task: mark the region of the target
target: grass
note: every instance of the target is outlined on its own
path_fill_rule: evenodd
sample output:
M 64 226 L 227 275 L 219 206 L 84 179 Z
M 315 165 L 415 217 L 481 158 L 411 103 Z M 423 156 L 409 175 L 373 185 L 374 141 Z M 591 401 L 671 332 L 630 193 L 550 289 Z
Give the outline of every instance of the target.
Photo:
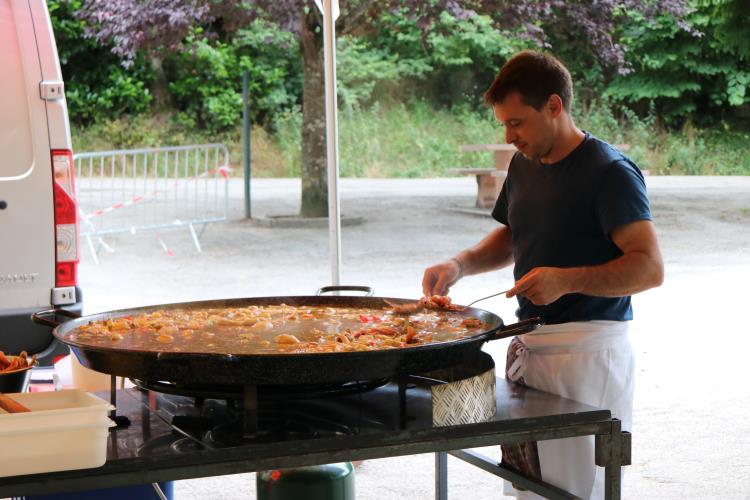
M 495 121 L 489 108 L 479 112 L 466 109 L 435 109 L 423 101 L 370 107 L 366 109 L 340 109 L 339 116 L 340 173 L 342 177 L 429 177 L 446 175 L 447 169 L 465 166 L 493 166 L 491 153 L 460 153 L 460 144 L 503 142 L 503 130 Z M 750 175 L 750 134 L 746 131 L 718 130 L 698 130 L 688 126 L 681 131 L 669 132 L 659 129 L 650 119 L 642 120 L 632 115 L 614 116 L 603 108 L 576 116 L 577 125 L 614 144 L 627 143 L 632 146 L 628 153 L 641 167 L 659 175 Z M 124 117 L 84 128 L 73 127 L 73 147 L 77 152 L 222 142 L 228 145 L 236 175 L 241 175 L 242 156 L 241 123 L 235 129 L 219 134 L 211 134 L 197 127 L 182 114 L 168 116 L 148 116 Z M 290 110 L 274 120 L 274 134 L 260 127 L 254 127 L 251 134 L 253 177 L 297 177 L 300 171 L 300 136 L 301 114 L 300 110 Z

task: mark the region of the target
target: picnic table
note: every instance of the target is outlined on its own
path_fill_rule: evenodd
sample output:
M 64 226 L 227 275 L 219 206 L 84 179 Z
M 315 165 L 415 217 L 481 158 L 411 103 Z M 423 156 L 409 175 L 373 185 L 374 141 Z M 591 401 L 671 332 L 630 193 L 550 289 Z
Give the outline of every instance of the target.
M 457 168 L 449 170 L 449 173 L 457 175 L 476 175 L 478 189 L 477 191 L 476 206 L 479 208 L 492 208 L 494 205 L 504 182 L 509 164 L 517 149 L 512 144 L 465 144 L 460 146 L 460 152 L 480 152 L 489 151 L 493 152 L 494 162 L 494 167 L 477 167 Z

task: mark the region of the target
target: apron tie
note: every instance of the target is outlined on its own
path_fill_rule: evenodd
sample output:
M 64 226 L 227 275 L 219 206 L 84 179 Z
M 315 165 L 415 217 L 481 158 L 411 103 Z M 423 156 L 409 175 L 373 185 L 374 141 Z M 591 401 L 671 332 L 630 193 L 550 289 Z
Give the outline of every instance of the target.
M 529 354 L 529 348 L 522 344 L 515 351 L 515 355 L 516 357 L 507 371 L 508 378 L 514 382 L 518 381 L 525 373 Z

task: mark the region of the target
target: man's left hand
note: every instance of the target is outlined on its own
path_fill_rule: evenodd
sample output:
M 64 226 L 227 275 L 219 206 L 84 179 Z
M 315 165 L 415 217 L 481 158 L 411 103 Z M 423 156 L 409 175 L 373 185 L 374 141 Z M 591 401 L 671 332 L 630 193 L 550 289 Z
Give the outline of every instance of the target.
M 539 267 L 533 269 L 516 282 L 515 286 L 509 290 L 506 295 L 508 298 L 518 295 L 525 297 L 536 305 L 546 305 L 553 302 L 563 295 L 569 292 L 564 269 L 552 267 Z

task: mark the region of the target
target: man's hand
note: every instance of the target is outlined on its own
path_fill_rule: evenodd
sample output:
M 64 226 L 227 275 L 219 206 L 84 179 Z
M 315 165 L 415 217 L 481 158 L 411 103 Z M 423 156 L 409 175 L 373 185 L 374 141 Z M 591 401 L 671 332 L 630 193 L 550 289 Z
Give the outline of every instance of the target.
M 422 283 L 424 296 L 441 295 L 447 295 L 451 286 L 452 286 L 462 277 L 459 263 L 452 259 L 443 263 L 427 268 L 424 273 Z
M 561 268 L 547 267 L 539 267 L 533 269 L 516 282 L 515 286 L 509 290 L 506 295 L 508 298 L 518 295 L 525 297 L 536 305 L 546 305 L 555 301 L 563 295 L 570 292 L 568 285 L 568 278 L 565 276 L 566 270 Z

